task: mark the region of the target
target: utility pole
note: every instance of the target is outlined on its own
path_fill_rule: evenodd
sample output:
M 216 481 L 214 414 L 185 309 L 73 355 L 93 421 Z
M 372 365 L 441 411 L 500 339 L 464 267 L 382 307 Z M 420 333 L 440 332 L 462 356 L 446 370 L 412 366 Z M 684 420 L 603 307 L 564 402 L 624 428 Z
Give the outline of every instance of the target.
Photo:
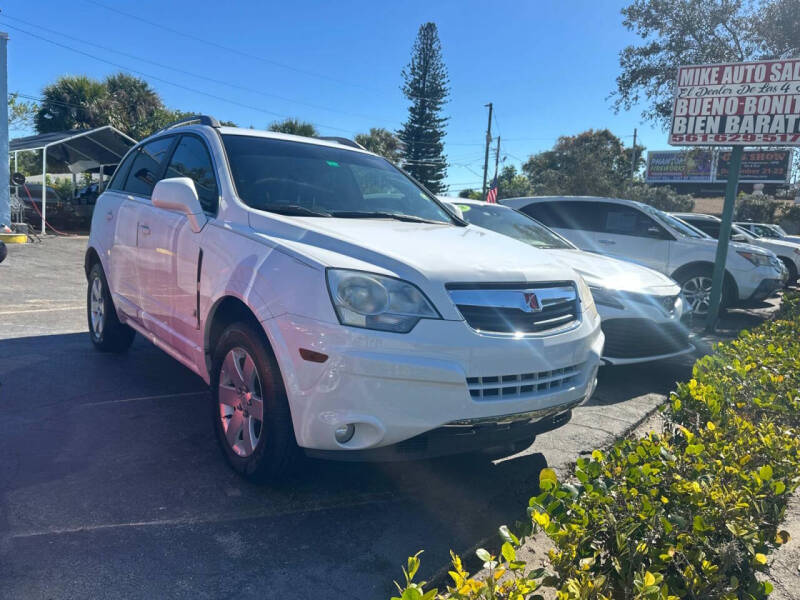
M 498 175 L 498 170 L 500 150 L 500 137 L 498 134 L 497 140 L 497 144 L 495 154 L 495 163 L 494 180 L 496 180 Z
M 0 31 L 0 225 L 11 226 L 10 205 L 9 142 L 8 117 L 8 93 L 7 70 L 7 50 L 8 34 Z
M 631 173 L 631 177 L 632 181 L 635 177 L 636 163 L 636 152 L 637 134 L 637 130 L 635 127 L 633 138 L 632 158 Z
M 489 109 L 488 116 L 488 121 L 486 137 L 485 152 L 485 157 L 483 175 L 483 182 L 481 199 L 485 199 L 486 193 L 487 176 L 488 170 L 489 150 L 492 139 L 491 134 L 491 127 L 493 111 L 493 105 L 491 102 L 486 105 Z

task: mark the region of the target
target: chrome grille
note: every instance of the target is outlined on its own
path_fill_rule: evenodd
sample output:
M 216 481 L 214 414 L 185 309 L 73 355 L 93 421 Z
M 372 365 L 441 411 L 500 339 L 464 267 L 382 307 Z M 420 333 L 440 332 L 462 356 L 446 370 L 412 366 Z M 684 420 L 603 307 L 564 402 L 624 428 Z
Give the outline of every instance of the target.
M 550 332 L 568 327 L 579 319 L 580 311 L 580 304 L 577 290 L 572 282 L 553 282 L 532 284 L 448 284 L 447 288 L 451 298 L 466 321 L 476 331 L 489 333 L 512 334 L 528 334 Z
M 521 374 L 503 375 L 476 377 L 466 377 L 467 385 L 471 396 L 476 399 L 487 400 L 517 399 L 524 397 L 532 397 L 566 389 L 575 384 L 580 373 L 578 365 L 547 371 L 533 372 Z

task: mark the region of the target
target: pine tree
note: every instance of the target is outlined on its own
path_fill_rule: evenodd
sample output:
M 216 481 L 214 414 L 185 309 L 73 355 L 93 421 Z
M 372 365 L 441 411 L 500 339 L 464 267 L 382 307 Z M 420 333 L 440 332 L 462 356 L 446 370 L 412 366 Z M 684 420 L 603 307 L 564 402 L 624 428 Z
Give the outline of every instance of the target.
M 420 27 L 413 49 L 411 61 L 402 71 L 404 83 L 401 89 L 410 102 L 408 119 L 397 134 L 403 144 L 403 168 L 435 194 L 446 191 L 445 181 L 447 165 L 443 150 L 444 127 L 448 119 L 440 115 L 449 92 L 447 71 L 442 59 L 441 46 L 436 25 L 430 22 Z

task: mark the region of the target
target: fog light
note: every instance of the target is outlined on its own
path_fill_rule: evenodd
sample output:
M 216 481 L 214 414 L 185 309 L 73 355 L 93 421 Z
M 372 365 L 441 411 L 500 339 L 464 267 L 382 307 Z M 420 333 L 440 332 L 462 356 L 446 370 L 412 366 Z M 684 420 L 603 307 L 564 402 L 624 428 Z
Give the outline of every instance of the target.
M 347 424 L 337 428 L 334 433 L 335 433 L 335 438 L 337 442 L 342 444 L 346 443 L 351 440 L 354 434 L 355 430 L 355 426 L 352 424 Z

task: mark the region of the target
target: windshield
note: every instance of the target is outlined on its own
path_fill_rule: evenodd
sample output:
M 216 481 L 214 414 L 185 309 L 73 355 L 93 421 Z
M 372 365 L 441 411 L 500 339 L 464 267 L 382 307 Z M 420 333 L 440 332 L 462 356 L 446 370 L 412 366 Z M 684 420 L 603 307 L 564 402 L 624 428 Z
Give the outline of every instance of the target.
M 642 209 L 652 217 L 658 221 L 660 221 L 662 225 L 666 225 L 685 237 L 705 239 L 711 237 L 698 229 L 673 216 L 663 212 L 648 205 L 642 205 Z
M 511 208 L 494 205 L 479 205 L 454 203 L 462 212 L 464 220 L 472 224 L 503 234 L 541 249 L 574 249 L 574 246 L 535 220 Z
M 255 209 L 307 217 L 312 216 L 358 218 L 399 218 L 409 220 L 453 224 L 453 219 L 428 193 L 386 160 L 369 154 L 320 145 L 251 136 L 226 134 L 222 136 L 238 195 L 244 203 Z

